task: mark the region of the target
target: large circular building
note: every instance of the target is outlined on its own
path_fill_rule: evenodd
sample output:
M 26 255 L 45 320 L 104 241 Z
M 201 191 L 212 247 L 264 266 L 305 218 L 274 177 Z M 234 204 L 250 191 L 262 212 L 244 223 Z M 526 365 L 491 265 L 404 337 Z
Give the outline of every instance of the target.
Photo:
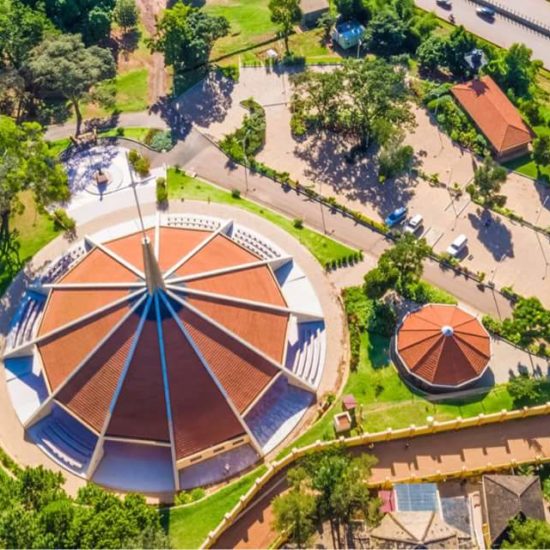
M 248 467 L 281 442 L 292 431 L 312 401 L 323 371 L 325 352 L 325 328 L 321 306 L 310 283 L 297 264 L 271 241 L 229 220 L 200 216 L 167 216 L 163 222 L 151 220 L 142 229 L 134 223 L 117 226 L 85 240 L 50 267 L 30 289 L 13 322 L 4 359 L 12 402 L 30 437 L 52 458 L 70 471 L 109 487 L 159 493 L 215 482 Z
M 395 349 L 399 365 L 411 381 L 422 388 L 431 391 L 452 391 L 473 384 L 482 377 L 487 367 L 491 355 L 490 346 L 490 337 L 485 329 L 477 319 L 457 306 L 437 304 L 430 304 L 406 315 L 397 333 L 395 340 Z

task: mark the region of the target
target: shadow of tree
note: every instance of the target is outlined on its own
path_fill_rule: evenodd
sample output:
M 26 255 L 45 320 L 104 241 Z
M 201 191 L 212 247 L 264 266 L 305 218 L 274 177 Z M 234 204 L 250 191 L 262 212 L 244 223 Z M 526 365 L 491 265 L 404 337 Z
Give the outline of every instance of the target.
M 383 184 L 379 183 L 377 166 L 373 159 L 375 151 L 370 151 L 366 155 L 356 156 L 354 161 L 349 160 L 350 143 L 341 135 L 327 132 L 317 134 L 302 142 L 296 142 L 294 153 L 297 157 L 306 163 L 304 174 L 309 180 L 327 185 L 332 189 L 334 194 L 344 196 L 349 200 L 372 205 L 382 217 L 392 211 L 399 206 L 407 205 L 414 195 L 414 189 L 418 181 L 407 176 L 389 179 Z M 329 193 L 322 191 L 325 195 Z
M 487 214 L 480 214 L 469 213 L 468 218 L 473 228 L 477 230 L 477 238 L 479 242 L 483 244 L 488 251 L 490 251 L 493 257 L 497 261 L 501 261 L 507 257 L 514 258 L 514 252 L 513 248 L 512 235 L 510 230 L 499 217 L 491 217 L 491 222 L 489 226 L 486 225 Z

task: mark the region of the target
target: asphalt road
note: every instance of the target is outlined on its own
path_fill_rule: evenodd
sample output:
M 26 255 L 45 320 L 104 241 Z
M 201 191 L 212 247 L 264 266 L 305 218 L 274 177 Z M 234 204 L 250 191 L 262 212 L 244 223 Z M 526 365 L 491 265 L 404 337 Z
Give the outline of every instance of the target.
M 533 52 L 533 57 L 542 60 L 545 67 L 550 69 L 550 39 L 514 21 L 497 14 L 493 22 L 480 18 L 476 13 L 477 4 L 469 0 L 452 0 L 453 5 L 452 10 L 447 10 L 437 6 L 435 0 L 415 0 L 417 7 L 434 12 L 444 19 L 448 19 L 451 12 L 454 16 L 456 24 L 464 25 L 469 31 L 491 42 L 504 47 L 508 47 L 517 42 L 524 42 Z M 497 0 L 503 4 L 526 17 L 533 19 L 550 26 L 550 3 L 545 0 Z

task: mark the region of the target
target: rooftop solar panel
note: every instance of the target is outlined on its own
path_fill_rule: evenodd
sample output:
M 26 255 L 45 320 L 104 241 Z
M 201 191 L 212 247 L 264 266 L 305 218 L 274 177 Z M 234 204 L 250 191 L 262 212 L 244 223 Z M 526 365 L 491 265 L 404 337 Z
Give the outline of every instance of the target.
M 418 484 L 398 484 L 394 487 L 396 498 L 396 508 L 400 511 L 438 511 L 439 509 L 437 489 L 437 485 L 430 483 L 420 483 Z

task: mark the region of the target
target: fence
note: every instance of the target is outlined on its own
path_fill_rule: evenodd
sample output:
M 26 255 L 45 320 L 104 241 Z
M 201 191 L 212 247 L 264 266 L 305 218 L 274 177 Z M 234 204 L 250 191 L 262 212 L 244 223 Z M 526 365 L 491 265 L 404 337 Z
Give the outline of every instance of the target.
M 529 17 L 501 3 L 490 0 L 470 0 L 472 3 L 491 8 L 502 15 L 517 22 L 522 25 L 529 27 L 532 30 L 548 37 L 550 37 L 550 26 L 542 22 Z
M 529 417 L 550 414 L 550 401 L 543 405 L 510 411 L 503 410 L 497 413 L 483 414 L 465 419 L 460 417 L 449 421 L 439 422 L 432 419 L 424 426 L 415 426 L 394 430 L 390 428 L 384 431 L 371 434 L 367 433 L 356 436 L 327 441 L 318 441 L 305 447 L 292 449 L 291 453 L 279 460 L 268 465 L 268 469 L 240 499 L 233 509 L 225 515 L 220 524 L 212 531 L 208 535 L 201 548 L 209 548 L 213 546 L 225 530 L 230 526 L 255 498 L 262 489 L 277 475 L 299 459 L 311 453 L 330 448 L 336 444 L 340 444 L 346 447 L 354 447 L 405 438 L 417 437 L 441 432 L 471 428 L 489 424 L 516 420 Z M 413 474 L 403 478 L 391 478 L 369 484 L 373 487 L 391 487 L 394 483 L 429 481 L 438 481 L 454 477 L 470 477 L 479 475 L 485 472 L 506 469 L 521 464 L 513 459 L 509 463 L 501 464 L 495 464 L 488 463 L 484 466 L 475 468 L 468 468 L 465 464 L 460 470 L 448 472 L 437 470 L 428 476 L 418 477 Z M 537 455 L 535 462 L 539 463 L 550 461 L 550 457 Z

